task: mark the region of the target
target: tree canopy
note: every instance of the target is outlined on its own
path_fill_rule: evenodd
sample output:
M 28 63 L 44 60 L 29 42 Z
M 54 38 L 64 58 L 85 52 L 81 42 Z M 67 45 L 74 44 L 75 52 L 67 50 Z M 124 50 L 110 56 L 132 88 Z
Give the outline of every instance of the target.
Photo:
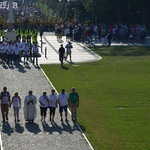
M 95 24 L 96 21 L 101 22 L 105 22 L 110 23 L 121 22 L 129 24 L 145 24 L 149 26 L 150 26 L 150 22 L 148 18 L 150 17 L 150 13 L 149 11 L 150 5 L 148 4 L 148 0 L 124 0 L 126 1 L 118 0 L 70 0 L 69 2 L 66 0 L 61 0 L 61 2 L 58 0 L 31 0 L 34 2 L 39 5 L 47 7 L 47 9 L 51 9 L 50 8 L 54 11 L 55 11 L 65 19 L 67 19 L 67 17 L 74 17 L 75 14 L 77 16 L 82 20 L 87 17 L 90 20 L 94 19 L 93 20 Z

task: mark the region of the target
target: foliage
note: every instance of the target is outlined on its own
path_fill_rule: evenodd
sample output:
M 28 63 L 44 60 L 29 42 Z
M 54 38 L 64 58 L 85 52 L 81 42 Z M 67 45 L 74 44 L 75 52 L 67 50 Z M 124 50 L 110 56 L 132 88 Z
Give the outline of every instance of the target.
M 121 22 L 128 24 L 145 24 L 150 26 L 150 22 L 149 17 L 150 17 L 150 13 L 149 9 L 150 9 L 149 1 L 147 0 L 128 0 L 124 1 L 118 0 L 77 0 L 70 2 L 72 3 L 67 3 L 63 1 L 62 3 L 59 3 L 59 1 L 49 0 L 43 0 L 45 1 L 39 0 L 35 0 L 33 1 L 37 4 L 46 5 L 45 10 L 50 8 L 54 11 L 55 11 L 59 12 L 57 13 L 63 15 L 63 17 L 67 18 L 70 14 L 76 14 L 71 10 L 75 8 L 78 13 L 78 14 L 81 19 L 81 20 L 86 17 L 88 17 L 90 21 L 91 19 L 91 15 L 89 15 L 93 12 L 94 19 L 97 18 L 98 22 L 116 23 Z M 74 17 L 74 15 L 69 16 L 72 17 Z M 79 8 L 81 9 L 77 9 L 77 7 Z M 93 8 L 92 6 L 93 3 Z

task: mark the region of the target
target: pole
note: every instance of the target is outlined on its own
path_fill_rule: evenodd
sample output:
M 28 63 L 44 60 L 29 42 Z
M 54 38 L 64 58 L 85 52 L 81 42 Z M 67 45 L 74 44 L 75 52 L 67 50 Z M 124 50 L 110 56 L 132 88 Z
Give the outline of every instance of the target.
M 14 23 L 13 16 L 13 0 L 9 0 L 9 11 L 8 18 L 8 22 L 9 26 L 8 24 L 8 29 L 10 32 L 13 28 L 13 21 Z
M 41 53 L 43 53 L 43 44 L 41 39 Z
M 47 47 L 45 47 L 45 58 L 47 58 Z

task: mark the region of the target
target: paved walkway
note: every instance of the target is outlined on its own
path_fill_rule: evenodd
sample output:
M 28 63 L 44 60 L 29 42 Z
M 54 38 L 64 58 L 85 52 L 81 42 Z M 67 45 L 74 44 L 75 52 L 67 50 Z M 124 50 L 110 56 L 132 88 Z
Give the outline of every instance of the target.
M 45 33 L 44 36 L 43 40 L 42 49 L 40 47 L 40 52 L 42 51 L 42 56 L 43 57 L 39 58 L 39 63 L 42 64 L 56 64 L 60 63 L 60 62 L 58 58 L 58 50 L 61 44 L 63 44 L 65 48 L 65 46 L 67 43 L 64 35 L 61 42 L 58 42 L 56 39 L 56 35 L 55 37 L 54 33 Z M 85 62 L 94 61 L 102 59 L 101 57 L 90 50 L 89 49 L 89 48 L 84 45 L 84 44 L 76 42 L 72 42 L 73 47 L 72 52 L 72 62 L 75 63 L 81 63 Z M 47 57 L 45 60 L 45 49 L 47 49 Z M 39 46 L 41 46 L 40 37 L 38 37 Z M 64 63 L 69 63 L 69 61 L 64 61 Z
M 23 105 L 20 111 L 20 123 L 15 123 L 13 115 L 13 108 L 10 109 L 9 116 L 9 121 L 5 123 L 0 123 L 1 129 L 1 149 L 8 150 L 29 150 L 33 149 L 38 150 L 50 150 L 48 149 L 57 150 L 90 150 L 93 148 L 89 144 L 84 135 L 80 130 L 78 124 L 71 121 L 71 116 L 68 117 L 69 121 L 68 123 L 60 121 L 60 117 L 57 108 L 56 113 L 55 123 L 51 123 L 47 117 L 45 125 L 40 120 L 40 114 L 39 103 L 37 103 L 38 117 L 36 118 L 34 123 L 26 123 L 23 116 Z M 20 66 L 16 67 L 9 65 L 0 65 L 0 88 L 1 92 L 5 85 L 12 96 L 17 91 L 21 97 L 23 102 L 25 97 L 28 93 L 29 90 L 33 90 L 33 94 L 37 96 L 37 100 L 44 90 L 49 94 L 52 88 L 52 85 L 45 76 L 40 67 L 29 64 L 24 65 L 22 62 Z M 47 44 L 43 44 L 43 52 L 47 47 L 47 58 L 45 58 L 45 54 L 42 53 L 42 57 L 39 60 L 39 64 L 45 64 L 60 63 L 58 60 L 58 55 L 57 51 L 60 45 L 61 44 L 56 41 L 56 37 L 45 33 L 45 36 L 43 42 Z M 82 62 L 93 61 L 101 59 L 102 58 L 90 51 L 84 45 L 73 42 L 73 50 L 72 59 L 74 63 Z M 3 120 L 0 116 L 0 122 Z M 67 42 L 63 42 L 64 46 Z M 63 39 L 65 41 L 64 36 Z M 68 63 L 67 61 L 64 63 Z

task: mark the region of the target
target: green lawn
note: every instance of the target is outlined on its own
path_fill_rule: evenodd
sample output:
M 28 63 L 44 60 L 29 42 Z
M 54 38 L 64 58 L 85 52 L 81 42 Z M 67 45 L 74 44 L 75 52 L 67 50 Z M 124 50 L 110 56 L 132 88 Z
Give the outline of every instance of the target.
M 72 86 L 76 87 L 77 90 L 80 96 L 80 106 L 78 110 L 78 122 L 83 130 L 85 134 L 91 143 L 95 150 L 148 150 L 150 147 L 150 47 L 94 47 L 91 49 L 104 58 L 100 61 L 81 64 L 72 64 L 65 65 L 65 68 L 63 69 L 58 65 L 42 65 L 42 68 L 45 72 L 59 93 L 62 88 L 65 88 L 68 93 L 70 92 Z

